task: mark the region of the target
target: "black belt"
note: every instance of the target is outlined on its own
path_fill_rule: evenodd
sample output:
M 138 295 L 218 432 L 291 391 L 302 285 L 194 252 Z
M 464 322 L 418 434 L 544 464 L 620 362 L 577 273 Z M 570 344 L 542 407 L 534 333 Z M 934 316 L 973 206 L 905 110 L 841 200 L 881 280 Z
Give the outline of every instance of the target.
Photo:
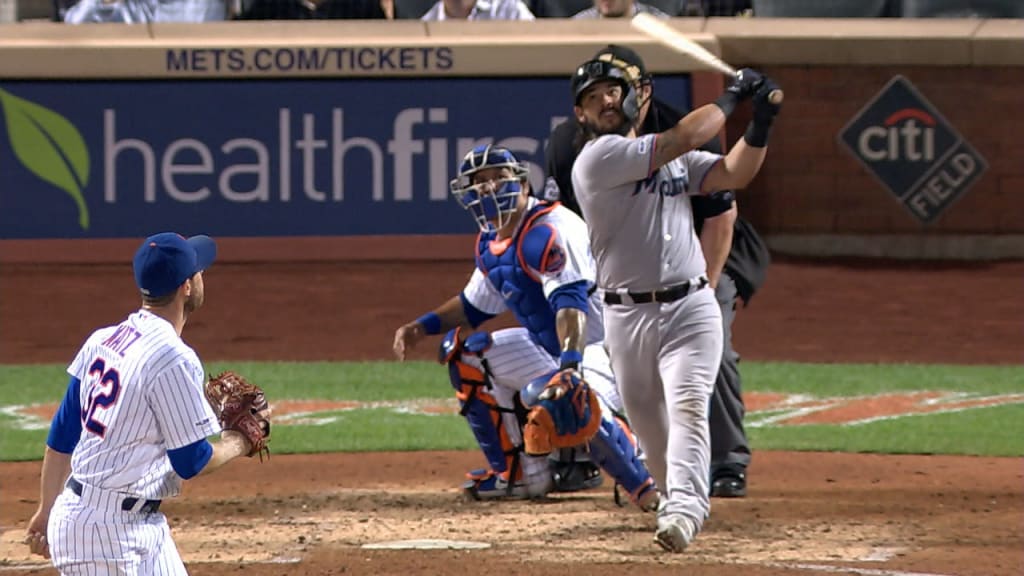
M 158 511 L 162 501 L 160 500 L 146 500 L 142 507 L 138 509 L 138 513 L 154 513 Z M 127 497 L 121 502 L 121 511 L 132 511 L 139 501 L 139 498 L 133 497 Z M 67 486 L 72 492 L 81 497 L 83 489 L 83 485 L 74 478 L 69 478 L 67 482 Z
M 688 282 L 659 290 L 644 292 L 627 292 L 628 296 L 632 303 L 637 304 L 641 304 L 654 302 L 665 303 L 673 302 L 683 298 L 689 293 L 692 286 L 690 282 Z M 606 292 L 604 296 L 604 302 L 608 304 L 628 304 L 621 294 L 613 292 Z M 695 289 L 701 289 L 708 284 L 708 279 L 701 277 Z

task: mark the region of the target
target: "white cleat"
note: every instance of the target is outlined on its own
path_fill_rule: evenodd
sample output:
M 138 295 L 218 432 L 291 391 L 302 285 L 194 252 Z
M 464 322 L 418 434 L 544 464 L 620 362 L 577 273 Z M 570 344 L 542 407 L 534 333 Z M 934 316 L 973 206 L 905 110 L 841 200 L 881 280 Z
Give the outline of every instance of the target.
M 694 539 L 695 535 L 693 531 L 691 522 L 681 516 L 675 516 L 671 517 L 659 517 L 657 521 L 658 528 L 655 534 L 654 541 L 666 551 L 674 553 L 680 553 L 684 552 L 690 542 Z

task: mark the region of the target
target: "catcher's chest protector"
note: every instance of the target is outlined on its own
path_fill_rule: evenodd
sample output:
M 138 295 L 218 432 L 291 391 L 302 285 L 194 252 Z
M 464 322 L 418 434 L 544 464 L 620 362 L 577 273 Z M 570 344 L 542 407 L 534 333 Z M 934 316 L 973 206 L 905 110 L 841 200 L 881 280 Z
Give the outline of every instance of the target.
M 496 242 L 494 232 L 480 234 L 477 247 L 477 265 L 501 295 L 521 326 L 528 330 L 532 339 L 553 355 L 558 355 L 560 351 L 555 323 L 555 317 L 543 292 L 542 285 L 525 269 L 521 255 L 521 244 L 525 233 L 538 217 L 552 210 L 554 206 L 539 203 L 526 214 L 524 224 L 507 245 Z

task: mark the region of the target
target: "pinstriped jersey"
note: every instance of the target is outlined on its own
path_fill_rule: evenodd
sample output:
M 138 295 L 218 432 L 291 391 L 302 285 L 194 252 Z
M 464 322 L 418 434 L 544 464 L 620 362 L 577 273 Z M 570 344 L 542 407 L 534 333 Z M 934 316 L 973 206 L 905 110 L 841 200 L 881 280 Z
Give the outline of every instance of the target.
M 525 286 L 515 287 L 519 290 L 533 290 L 544 302 L 554 291 L 563 286 L 585 280 L 588 288 L 595 286 L 595 267 L 588 240 L 586 225 L 578 215 L 560 204 L 529 222 L 530 227 L 547 226 L 553 231 L 550 250 L 559 255 L 557 264 L 553 259 L 546 269 L 530 268 L 525 276 L 529 278 Z M 510 293 L 506 298 L 478 265 L 463 290 L 463 295 L 470 304 L 485 313 L 497 315 L 514 308 L 521 299 Z M 603 341 L 604 337 L 602 306 L 599 295 L 595 293 L 589 295 L 588 302 L 586 344 Z M 526 215 L 531 214 L 538 205 L 538 200 L 531 197 L 528 201 Z M 513 238 L 525 237 L 525 231 L 515 231 Z M 553 327 L 555 313 L 548 304 L 551 323 Z M 534 341 L 539 342 L 543 340 L 539 334 L 530 334 Z M 524 215 L 519 226 L 526 224 L 527 219 Z M 559 347 L 556 342 L 553 354 L 557 354 Z M 517 257 L 514 261 L 517 266 L 522 264 Z M 511 246 L 507 250 L 517 249 Z
M 197 354 L 185 344 L 168 321 L 145 310 L 138 310 L 118 325 L 102 328 L 90 335 L 68 368 L 68 374 L 80 380 L 82 432 L 71 458 L 72 475 L 81 482 L 102 489 L 131 493 L 147 499 L 160 499 L 177 495 L 182 481 L 172 467 L 166 451 L 191 444 L 219 432 L 220 426 L 205 397 L 203 386 L 206 377 Z
M 690 195 L 701 194 L 704 178 L 723 156 L 694 149 L 652 171 L 656 134 L 632 138 L 606 134 L 585 144 L 573 166 L 572 183 L 590 231 L 590 240 L 598 270 L 598 284 L 602 289 L 648 291 L 685 282 L 706 272 L 706 264 L 693 224 Z

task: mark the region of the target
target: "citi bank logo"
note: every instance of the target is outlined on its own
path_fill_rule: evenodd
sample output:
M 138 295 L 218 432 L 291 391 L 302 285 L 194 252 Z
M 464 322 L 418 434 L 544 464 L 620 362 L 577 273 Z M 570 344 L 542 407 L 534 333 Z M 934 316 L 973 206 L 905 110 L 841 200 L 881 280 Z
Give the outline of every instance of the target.
M 67 193 L 77 206 L 79 226 L 84 230 L 89 229 L 89 213 L 83 193 L 88 184 L 90 175 L 90 161 L 88 149 L 82 136 L 76 127 L 59 113 L 38 104 L 14 95 L 0 88 L 0 100 L 8 142 L 16 158 L 23 168 L 38 178 Z
M 926 111 L 915 108 L 903 108 L 888 116 L 881 125 L 867 126 L 860 133 L 857 140 L 857 150 L 864 159 L 871 161 L 894 161 L 931 162 L 935 160 L 935 135 L 937 123 L 936 119 Z
M 896 75 L 850 120 L 838 135 L 839 142 L 911 213 L 923 223 L 929 223 L 945 211 L 975 183 L 987 169 L 986 161 L 941 113 L 935 106 L 904 77 Z

